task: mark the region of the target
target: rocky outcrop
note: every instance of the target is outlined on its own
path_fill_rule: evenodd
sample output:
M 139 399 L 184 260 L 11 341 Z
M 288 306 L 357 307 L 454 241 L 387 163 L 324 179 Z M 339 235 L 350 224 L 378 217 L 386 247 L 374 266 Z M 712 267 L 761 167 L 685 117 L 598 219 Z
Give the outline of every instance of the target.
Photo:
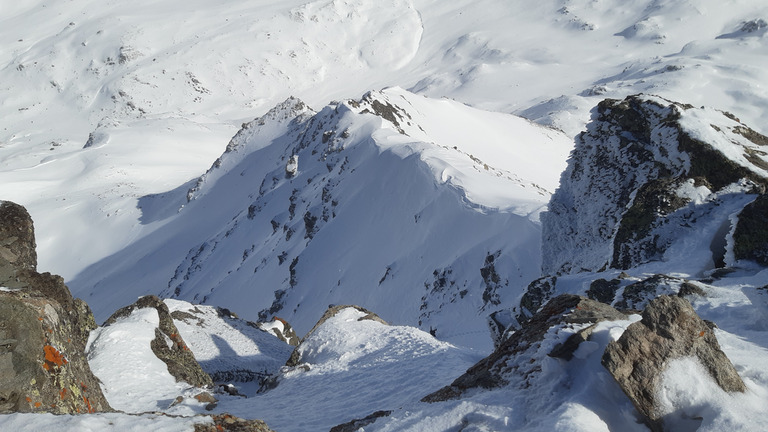
M 696 357 L 720 387 L 729 392 L 743 392 L 746 388 L 730 361 L 722 351 L 713 332 L 707 324 L 699 318 L 687 300 L 679 297 L 661 296 L 650 303 L 643 313 L 642 321 L 631 324 L 617 341 L 609 343 L 602 358 L 602 364 L 609 371 L 643 417 L 650 428 L 655 431 L 664 430 L 664 413 L 660 412 L 656 397 L 664 370 L 671 360 L 684 357 Z
M 23 206 L 7 201 L 0 201 L 0 286 L 16 287 L 18 283 L 17 278 L 17 271 L 35 271 L 37 264 L 36 247 L 33 222 L 29 214 Z
M 390 325 L 374 313 L 362 307 L 353 305 L 339 305 L 335 306 L 329 307 L 317 323 L 313 327 L 301 340 L 301 342 L 305 341 L 315 330 L 328 320 L 344 309 L 353 308 L 366 314 L 365 316 L 359 318 L 358 321 L 369 320 L 379 322 L 385 325 Z M 290 359 L 286 362 L 286 366 L 293 367 L 297 366 L 302 363 L 301 358 L 300 343 L 292 353 Z
M 156 296 L 151 295 L 140 298 L 136 303 L 117 310 L 103 325 L 108 326 L 125 317 L 130 316 L 133 311 L 144 308 L 155 308 L 159 317 L 159 325 L 155 330 L 155 337 L 151 343 L 151 348 L 154 354 L 167 365 L 169 373 L 178 381 L 184 381 L 194 386 L 201 387 L 213 387 L 213 382 L 210 376 L 204 372 L 191 351 L 186 345 L 173 321 L 172 317 L 166 304 Z
M 568 294 L 562 294 L 552 299 L 543 307 L 518 331 L 514 333 L 507 339 L 490 355 L 473 366 L 451 384 L 423 398 L 423 402 L 436 402 L 460 398 L 468 389 L 483 388 L 489 389 L 504 386 L 509 383 L 508 376 L 512 374 L 523 375 L 524 387 L 528 378 L 537 368 L 536 362 L 520 361 L 521 354 L 541 343 L 546 333 L 554 326 L 572 324 L 595 324 L 602 321 L 626 319 L 625 315 L 602 303 L 579 296 Z M 549 355 L 568 359 L 568 351 L 574 351 L 578 345 L 576 337 L 580 337 L 584 340 L 588 339 L 588 333 L 573 336 L 563 346 L 555 347 L 555 351 Z
M 760 196 L 754 201 L 746 206 L 744 208 L 738 216 L 738 221 L 733 235 L 734 241 L 733 251 L 736 259 L 745 259 L 754 261 L 764 266 L 768 266 L 768 195 L 765 194 Z
M 260 420 L 249 420 L 240 418 L 226 413 L 211 416 L 212 423 L 203 423 L 195 424 L 194 432 L 274 432 L 266 423 Z
M 355 432 L 361 430 L 365 427 L 375 422 L 378 418 L 386 417 L 392 414 L 392 411 L 388 410 L 384 410 L 380 411 L 377 411 L 361 419 L 357 419 L 332 427 L 329 432 Z
M 292 346 L 298 346 L 300 340 L 292 326 L 285 320 L 275 316 L 271 322 L 254 324 L 255 327 L 274 334 L 280 340 Z
M 768 139 L 744 125 L 730 114 L 676 103 L 658 97 L 637 95 L 621 100 L 606 99 L 597 106 L 587 130 L 577 137 L 575 147 L 559 188 L 551 199 L 548 212 L 542 214 L 543 246 L 543 274 L 557 274 L 601 270 L 607 268 L 627 269 L 643 263 L 662 259 L 673 243 L 687 236 L 702 236 L 694 225 L 708 225 L 707 233 L 715 233 L 704 247 L 712 246 L 712 265 L 723 265 L 730 215 L 754 199 L 752 194 L 764 193 L 768 184 L 768 153 L 764 150 Z
M 48 273 L 37 273 L 33 223 L 25 209 L 17 204 L 3 202 L 0 206 L 0 267 L 3 278 L 0 291 L 0 414 L 16 412 L 50 412 L 58 414 L 88 413 L 112 411 L 103 395 L 97 379 L 91 372 L 84 353 L 89 333 L 96 325 L 88 305 L 72 297 L 62 278 Z

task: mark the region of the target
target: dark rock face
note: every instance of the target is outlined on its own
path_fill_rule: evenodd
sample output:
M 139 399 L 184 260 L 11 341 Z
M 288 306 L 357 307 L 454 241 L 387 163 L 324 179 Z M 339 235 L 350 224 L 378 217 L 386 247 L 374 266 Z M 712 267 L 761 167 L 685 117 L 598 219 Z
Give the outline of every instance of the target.
M 26 270 L 35 271 L 37 266 L 36 246 L 34 232 L 33 222 L 29 214 L 23 206 L 7 201 L 0 201 L 0 286 L 16 287 L 16 272 Z
M 342 310 L 349 308 L 353 308 L 367 314 L 357 320 L 359 321 L 370 320 L 379 322 L 385 325 L 390 325 L 374 313 L 362 307 L 353 305 L 338 305 L 329 307 L 320 319 L 306 335 L 301 340 L 302 343 L 305 340 L 319 327 Z M 300 343 L 292 353 L 289 359 L 286 363 L 286 366 L 293 367 L 298 366 L 301 362 L 301 357 L 299 349 Z
M 669 361 L 683 357 L 696 357 L 719 385 L 727 392 L 744 392 L 746 387 L 729 360 L 721 350 L 714 334 L 708 325 L 701 320 L 687 301 L 679 297 L 662 296 L 651 302 L 645 310 L 641 321 L 631 324 L 618 341 L 612 342 L 608 345 L 602 359 L 602 364 L 610 372 L 644 418 L 649 427 L 655 431 L 663 431 L 663 414 L 659 412 L 655 398 L 662 374 Z
M 617 279 L 610 280 L 602 279 L 597 279 L 592 282 L 587 293 L 588 298 L 598 301 L 602 303 L 611 304 L 615 297 L 616 292 L 621 284 L 621 281 Z
M 159 327 L 155 329 L 156 338 L 151 341 L 151 348 L 154 354 L 167 365 L 169 373 L 178 381 L 184 381 L 194 386 L 201 387 L 213 387 L 213 382 L 210 376 L 204 372 L 191 351 L 183 340 L 173 320 L 166 304 L 156 296 L 151 295 L 140 298 L 136 303 L 117 310 L 103 325 L 108 326 L 121 318 L 129 316 L 135 310 L 145 308 L 153 308 L 157 310 L 159 317 Z M 170 348 L 167 340 L 171 341 Z
M 746 206 L 739 215 L 734 234 L 734 254 L 737 259 L 746 259 L 755 261 L 764 266 L 768 266 L 768 195 L 764 194 L 759 196 L 756 200 Z
M 768 181 L 768 160 L 764 148 L 767 138 L 750 129 L 725 113 L 713 113 L 652 96 L 636 95 L 620 100 L 606 99 L 599 104 L 586 131 L 579 135 L 559 188 L 550 200 L 549 211 L 542 214 L 544 274 L 559 274 L 586 271 L 600 271 L 606 268 L 626 269 L 663 258 L 670 245 L 684 234 L 693 232 L 692 223 L 700 219 L 716 225 L 728 223 L 728 215 L 717 210 L 724 199 L 733 200 L 738 193 L 722 199 L 714 194 L 734 184 L 743 202 L 746 195 L 765 192 Z M 694 203 L 686 191 L 707 191 L 708 198 Z M 713 250 L 713 261 L 719 264 L 721 252 Z M 713 245 L 723 243 L 724 239 L 712 238 Z M 738 209 L 747 202 L 733 204 Z
M 602 303 L 579 296 L 568 294 L 562 294 L 552 299 L 524 325 L 522 329 L 514 333 L 507 339 L 491 354 L 473 366 L 451 384 L 423 398 L 424 402 L 436 402 L 460 398 L 468 390 L 475 388 L 497 388 L 508 384 L 507 375 L 516 373 L 527 376 L 536 370 L 536 364 L 516 364 L 516 357 L 541 342 L 549 329 L 554 326 L 564 324 L 576 324 L 597 323 L 601 321 L 626 319 L 625 315 Z M 571 348 L 566 348 L 561 353 L 549 354 L 566 359 L 568 350 L 575 351 L 573 344 L 577 341 L 569 339 Z
M 531 318 L 552 296 L 555 290 L 557 279 L 555 276 L 547 276 L 535 280 L 530 283 L 522 297 L 520 303 L 520 313 L 517 317 L 518 322 L 524 322 Z
M 335 426 L 331 428 L 329 432 L 354 432 L 358 431 L 367 426 L 375 422 L 379 418 L 386 417 L 391 415 L 392 411 L 382 410 L 384 411 L 377 411 L 361 419 L 356 419 L 346 423 Z
M 13 203 L 3 202 L 0 206 L 0 271 L 4 278 L 0 285 L 8 288 L 0 292 L 0 414 L 16 412 L 49 412 L 59 414 L 91 413 L 111 410 L 86 360 L 84 353 L 89 333 L 96 325 L 90 310 L 85 302 L 72 297 L 62 278 L 48 273 L 37 273 L 33 223 L 25 209 Z
M 621 296 L 615 304 L 616 309 L 625 310 L 642 311 L 650 301 L 661 295 L 671 295 L 678 294 L 685 281 L 681 279 L 662 274 L 658 274 L 638 282 L 633 283 L 625 287 Z

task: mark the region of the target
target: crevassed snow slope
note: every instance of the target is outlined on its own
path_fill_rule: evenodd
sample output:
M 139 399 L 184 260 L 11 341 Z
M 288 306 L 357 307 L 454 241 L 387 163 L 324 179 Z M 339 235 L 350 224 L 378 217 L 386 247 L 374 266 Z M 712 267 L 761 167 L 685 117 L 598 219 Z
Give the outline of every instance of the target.
M 208 172 L 187 191 L 141 199 L 144 219 L 164 227 L 117 254 L 96 264 L 69 283 L 75 293 L 93 304 L 98 318 L 143 294 L 152 293 L 227 307 L 248 319 L 270 320 L 274 314 L 289 321 L 300 335 L 307 331 L 330 304 L 358 304 L 376 311 L 386 320 L 433 330 L 442 339 L 477 347 L 490 347 L 485 316 L 516 301 L 529 280 L 538 276 L 540 266 L 538 213 L 549 199 L 570 148 L 570 140 L 561 133 L 512 116 L 473 109 L 452 101 L 431 100 L 396 88 L 325 108 L 315 115 L 301 101 L 290 99 L 243 128 Z M 286 174 L 293 156 L 297 162 L 295 174 Z

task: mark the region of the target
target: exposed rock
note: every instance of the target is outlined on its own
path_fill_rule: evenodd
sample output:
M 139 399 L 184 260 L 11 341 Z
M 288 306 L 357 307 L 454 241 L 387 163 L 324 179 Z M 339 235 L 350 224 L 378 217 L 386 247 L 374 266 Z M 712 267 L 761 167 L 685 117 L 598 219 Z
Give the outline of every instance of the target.
M 458 398 L 469 389 L 478 388 L 496 388 L 508 384 L 507 375 L 513 373 L 527 375 L 537 367 L 531 364 L 519 365 L 515 363 L 517 356 L 540 342 L 551 327 L 564 324 L 578 324 L 597 323 L 601 321 L 626 319 L 625 315 L 605 304 L 579 296 L 568 294 L 562 294 L 552 299 L 524 325 L 522 329 L 514 333 L 487 357 L 473 366 L 451 384 L 423 398 L 423 402 L 436 402 Z
M 683 282 L 680 286 L 678 293 L 678 297 L 698 296 L 705 297 L 707 293 L 700 287 L 690 282 Z
M 687 301 L 679 297 L 661 296 L 651 302 L 644 311 L 642 320 L 629 326 L 618 341 L 609 343 L 602 358 L 602 364 L 614 377 L 622 389 L 645 419 L 648 426 L 655 431 L 663 430 L 664 415 L 658 411 L 658 405 L 655 399 L 665 367 L 671 360 L 684 357 L 696 357 L 724 391 L 733 392 L 744 392 L 746 387 L 729 360 L 721 350 L 714 334 L 708 325 L 701 320 Z
M 604 279 L 597 279 L 592 282 L 587 293 L 588 298 L 598 301 L 602 303 L 611 304 L 615 297 L 616 292 L 621 284 L 621 280 L 615 279 L 609 281 Z
M 379 418 L 386 417 L 390 415 L 393 411 L 385 410 L 377 411 L 361 419 L 356 419 L 346 423 L 335 426 L 331 428 L 329 432 L 354 432 L 358 431 L 367 426 L 375 422 Z
M 285 320 L 278 317 L 274 317 L 271 323 L 259 323 L 257 324 L 249 323 L 256 327 L 273 334 L 279 339 L 293 346 L 299 346 L 300 341 L 292 326 Z
M 606 99 L 598 104 L 587 130 L 577 137 L 576 145 L 558 189 L 551 199 L 548 211 L 542 214 L 544 274 L 557 274 L 601 270 L 608 267 L 626 269 L 645 263 L 662 259 L 673 243 L 686 235 L 701 235 L 693 226 L 700 220 L 712 226 L 727 225 L 731 212 L 719 207 L 727 199 L 736 210 L 746 204 L 748 194 L 763 193 L 768 185 L 768 154 L 761 149 L 768 138 L 750 129 L 731 116 L 646 95 L 634 95 L 621 100 Z M 713 247 L 713 261 L 720 264 L 723 247 Z M 725 233 L 714 233 L 711 242 L 718 245 L 724 242 Z M 726 199 L 717 194 L 729 187 Z
M 204 372 L 191 351 L 187 346 L 174 323 L 168 308 L 166 304 L 155 295 L 141 297 L 135 304 L 124 307 L 115 312 L 103 325 L 108 326 L 121 318 L 129 316 L 135 310 L 143 308 L 153 308 L 157 310 L 159 317 L 159 327 L 155 329 L 155 338 L 151 343 L 151 348 L 154 354 L 167 365 L 169 373 L 178 381 L 184 381 L 194 386 L 201 387 L 213 387 L 213 382 L 210 376 Z
M 90 310 L 83 301 L 72 297 L 62 278 L 48 273 L 37 273 L 33 223 L 25 209 L 13 203 L 3 202 L 0 206 L 0 272 L 11 277 L 0 284 L 8 287 L 0 292 L 0 414 L 16 412 L 45 412 L 68 414 L 111 411 L 97 380 L 92 373 L 84 355 L 88 334 L 96 326 Z
M 520 313 L 517 317 L 518 322 L 523 323 L 532 317 L 552 296 L 556 285 L 557 276 L 546 276 L 535 280 L 529 284 L 525 292 L 521 298 L 520 305 Z
M 515 315 L 515 309 L 504 309 L 491 313 L 488 317 L 488 325 L 495 348 L 499 347 L 509 336 L 512 333 L 521 327 Z
M 733 235 L 734 241 L 733 251 L 736 259 L 743 259 L 752 260 L 764 266 L 768 266 L 768 194 L 763 194 L 745 207 L 739 215 L 735 230 Z
M 305 341 L 316 329 L 343 309 L 350 308 L 356 309 L 366 314 L 357 321 L 370 320 L 379 322 L 385 325 L 390 325 L 374 313 L 362 307 L 354 305 L 338 305 L 329 307 L 320 319 L 306 335 L 301 340 L 301 342 Z M 301 355 L 299 349 L 300 344 L 295 348 L 285 366 L 293 367 L 298 366 L 301 362 Z
M 678 293 L 681 287 L 685 282 L 684 280 L 666 275 L 658 274 L 638 282 L 636 282 L 625 287 L 620 298 L 614 305 L 617 309 L 622 310 L 640 311 L 644 309 L 649 302 L 660 295 L 674 295 Z
M 274 432 L 266 423 L 260 420 L 248 420 L 233 416 L 227 413 L 211 415 L 213 423 L 195 424 L 194 432 Z
M 36 247 L 33 222 L 29 214 L 23 206 L 7 201 L 0 201 L 0 286 L 18 287 L 17 272 L 26 270 L 35 271 L 37 264 Z

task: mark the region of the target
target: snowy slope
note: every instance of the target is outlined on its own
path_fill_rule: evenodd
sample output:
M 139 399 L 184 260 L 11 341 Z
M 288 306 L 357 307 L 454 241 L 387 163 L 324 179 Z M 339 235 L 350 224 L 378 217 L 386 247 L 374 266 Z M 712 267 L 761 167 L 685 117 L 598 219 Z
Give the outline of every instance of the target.
M 152 293 L 227 307 L 248 319 L 286 317 L 302 335 L 329 304 L 358 302 L 394 323 L 415 326 L 386 328 L 356 321 L 335 322 L 311 349 L 335 354 L 316 358 L 309 371 L 283 371 L 281 386 L 254 398 L 223 397 L 219 409 L 270 420 L 278 430 L 322 428 L 385 408 L 395 412 L 365 430 L 607 430 L 634 426 L 631 405 L 608 383 L 598 361 L 601 344 L 618 335 L 626 322 L 603 324 L 594 350 L 566 367 L 539 353 L 544 370 L 530 393 L 510 389 L 472 394 L 466 400 L 429 405 L 417 402 L 420 390 L 446 384 L 476 359 L 459 346 L 490 350 L 486 316 L 517 305 L 523 288 L 541 273 L 540 217 L 556 187 L 572 140 L 589 122 L 592 108 L 604 98 L 646 93 L 708 109 L 685 125 L 694 133 L 716 136 L 706 125 L 723 109 L 764 135 L 768 103 L 768 4 L 759 0 L 638 0 L 544 0 L 536 3 L 495 0 L 429 0 L 153 1 L 0 2 L 0 198 L 25 204 L 35 221 L 40 269 L 63 275 L 75 294 L 88 301 L 100 321 L 141 294 Z M 718 339 L 751 389 L 743 398 L 720 394 L 709 383 L 683 373 L 696 365 L 675 363 L 668 380 L 668 407 L 702 419 L 703 430 L 766 430 L 766 317 L 765 272 L 752 267 L 724 276 L 713 269 L 711 244 L 749 197 L 738 191 L 741 202 L 688 185 L 679 189 L 705 222 L 677 237 L 661 261 L 630 268 L 620 289 L 657 273 L 698 281 L 709 296 L 693 303 L 700 315 L 719 324 Z M 191 430 L 191 419 L 107 414 L 86 418 L 16 415 L 0 417 L 0 429 Z M 113 375 L 107 379 L 127 410 L 165 410 L 176 395 L 192 392 L 169 379 L 158 365 L 138 357 L 140 370 L 127 378 L 156 374 L 158 387 Z M 121 356 L 107 353 L 109 344 L 125 344 L 127 355 L 141 355 L 153 317 L 137 315 L 125 323 L 131 331 L 97 330 L 93 362 L 108 371 Z M 199 353 L 213 366 L 258 365 L 265 349 L 254 335 L 228 333 L 238 346 L 221 362 L 206 333 L 200 335 Z M 585 294 L 595 278 L 619 279 L 618 270 L 559 277 L 556 291 Z M 297 419 L 295 399 L 313 407 L 314 419 Z M 186 415 L 203 410 L 191 401 L 173 408 Z M 593 271 L 607 258 L 600 247 L 600 259 L 587 257 Z M 392 370 L 403 371 L 407 387 L 390 378 Z M 510 114 L 565 131 L 545 130 Z M 545 341 L 553 344 L 572 329 L 565 329 Z M 742 265 L 727 250 L 724 264 Z M 368 392 L 371 382 L 392 394 Z M 350 394 L 345 379 L 360 384 Z M 269 369 L 280 363 L 268 354 Z
M 516 117 L 472 109 L 456 102 L 430 100 L 399 89 L 371 93 L 361 100 L 330 105 L 315 115 L 300 100 L 288 100 L 264 116 L 244 126 L 210 170 L 186 191 L 140 200 L 144 218 L 165 227 L 126 250 L 90 268 L 70 283 L 76 293 L 96 304 L 116 308 L 150 292 L 229 308 L 246 318 L 265 321 L 276 315 L 289 321 L 303 335 L 330 304 L 357 304 L 375 310 L 389 321 L 434 330 L 443 339 L 479 347 L 490 347 L 485 317 L 502 305 L 513 305 L 526 283 L 539 274 L 538 215 L 553 191 L 571 143 L 563 134 Z M 297 162 L 296 174 L 285 172 L 294 157 Z M 116 290 L 103 290 L 104 286 L 120 287 Z
M 588 110 L 604 97 L 619 97 L 643 91 L 699 106 L 705 105 L 733 112 L 759 130 L 766 111 L 765 24 L 768 8 L 763 2 L 742 0 L 728 5 L 713 0 L 690 2 L 648 0 L 637 2 L 550 0 L 533 5 L 495 0 L 443 2 L 431 0 L 275 2 L 194 2 L 141 0 L 130 5 L 80 0 L 51 4 L 35 1 L 0 6 L 0 49 L 0 194 L 29 208 L 38 226 L 41 265 L 69 280 L 86 267 L 153 232 L 140 225 L 137 198 L 174 189 L 204 172 L 242 122 L 252 120 L 292 94 L 317 107 L 394 84 L 436 98 L 447 96 L 487 109 L 518 113 L 577 135 L 589 118 Z

